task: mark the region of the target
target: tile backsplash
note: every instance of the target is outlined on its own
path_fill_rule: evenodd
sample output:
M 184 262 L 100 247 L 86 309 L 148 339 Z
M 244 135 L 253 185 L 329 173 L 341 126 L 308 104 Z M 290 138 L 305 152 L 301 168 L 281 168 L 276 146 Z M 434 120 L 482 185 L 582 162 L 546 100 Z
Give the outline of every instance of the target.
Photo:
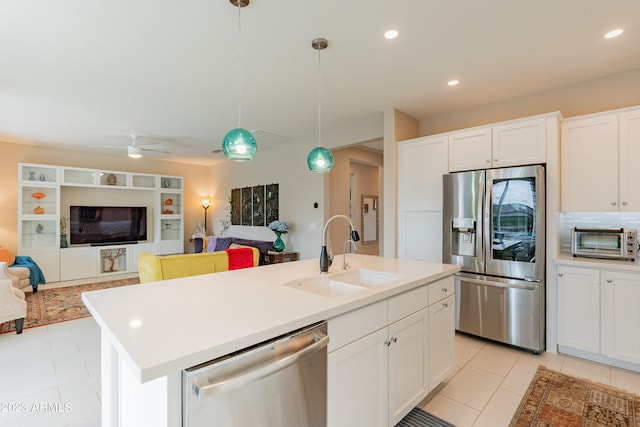
M 633 229 L 640 230 L 640 213 L 604 213 L 582 212 L 560 213 L 560 228 L 561 232 L 560 239 L 560 252 L 564 255 L 571 255 L 571 229 L 574 227 L 609 227 Z

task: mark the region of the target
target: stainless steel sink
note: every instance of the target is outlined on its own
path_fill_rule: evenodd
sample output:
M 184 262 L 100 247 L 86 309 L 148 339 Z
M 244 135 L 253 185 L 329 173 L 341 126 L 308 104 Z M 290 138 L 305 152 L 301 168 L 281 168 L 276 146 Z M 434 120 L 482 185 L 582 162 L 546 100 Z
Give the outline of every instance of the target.
M 294 280 L 283 284 L 285 286 L 326 297 L 335 297 L 361 291 L 371 287 L 380 285 L 397 280 L 402 276 L 389 273 L 363 269 L 358 269 L 351 271 L 339 272 Z

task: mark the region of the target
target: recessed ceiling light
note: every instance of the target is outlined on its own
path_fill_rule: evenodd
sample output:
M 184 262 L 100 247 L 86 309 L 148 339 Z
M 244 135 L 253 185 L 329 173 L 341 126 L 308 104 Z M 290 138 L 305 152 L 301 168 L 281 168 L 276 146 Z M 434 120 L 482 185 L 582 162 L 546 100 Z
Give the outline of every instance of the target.
M 614 38 L 622 34 L 624 30 L 622 29 L 617 29 L 610 31 L 605 34 L 604 37 L 605 38 L 607 39 Z
M 389 30 L 384 33 L 384 37 L 387 39 L 392 40 L 390 39 L 395 39 L 399 34 L 397 30 Z
M 454 86 L 459 84 L 459 81 L 457 80 L 450 80 L 447 84 L 450 86 Z

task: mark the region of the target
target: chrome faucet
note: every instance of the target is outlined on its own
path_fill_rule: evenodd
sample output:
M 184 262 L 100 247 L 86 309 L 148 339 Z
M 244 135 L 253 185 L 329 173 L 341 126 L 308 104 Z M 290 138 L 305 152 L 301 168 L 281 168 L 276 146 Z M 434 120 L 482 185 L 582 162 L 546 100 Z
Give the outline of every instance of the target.
M 342 270 L 346 270 L 346 269 L 350 268 L 350 264 L 346 261 L 346 252 L 347 254 L 346 247 L 348 243 L 350 243 L 354 251 L 357 249 L 355 242 L 353 240 L 349 239 L 344 242 L 343 247 L 343 259 Z
M 349 223 L 351 231 L 350 234 L 351 240 L 354 242 L 360 240 L 358 233 L 355 229 L 353 224 L 351 220 L 348 216 L 344 215 L 334 215 L 326 222 L 323 228 L 322 247 L 320 257 L 320 271 L 323 273 L 328 272 L 329 267 L 333 260 L 333 253 L 329 254 L 327 250 L 326 243 L 326 238 L 328 229 L 331 222 L 336 219 L 341 218 L 345 220 Z

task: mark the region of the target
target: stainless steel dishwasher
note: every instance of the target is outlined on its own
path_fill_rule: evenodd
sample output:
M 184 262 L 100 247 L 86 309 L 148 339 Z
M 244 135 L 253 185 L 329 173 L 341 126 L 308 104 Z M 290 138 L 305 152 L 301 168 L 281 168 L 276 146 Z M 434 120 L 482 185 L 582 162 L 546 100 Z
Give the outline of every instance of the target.
M 240 351 L 185 370 L 182 375 L 183 389 L 183 426 L 195 427 L 206 426 L 244 427 L 249 426 L 282 427 L 326 427 L 327 344 L 329 340 L 326 322 L 321 322 Z

